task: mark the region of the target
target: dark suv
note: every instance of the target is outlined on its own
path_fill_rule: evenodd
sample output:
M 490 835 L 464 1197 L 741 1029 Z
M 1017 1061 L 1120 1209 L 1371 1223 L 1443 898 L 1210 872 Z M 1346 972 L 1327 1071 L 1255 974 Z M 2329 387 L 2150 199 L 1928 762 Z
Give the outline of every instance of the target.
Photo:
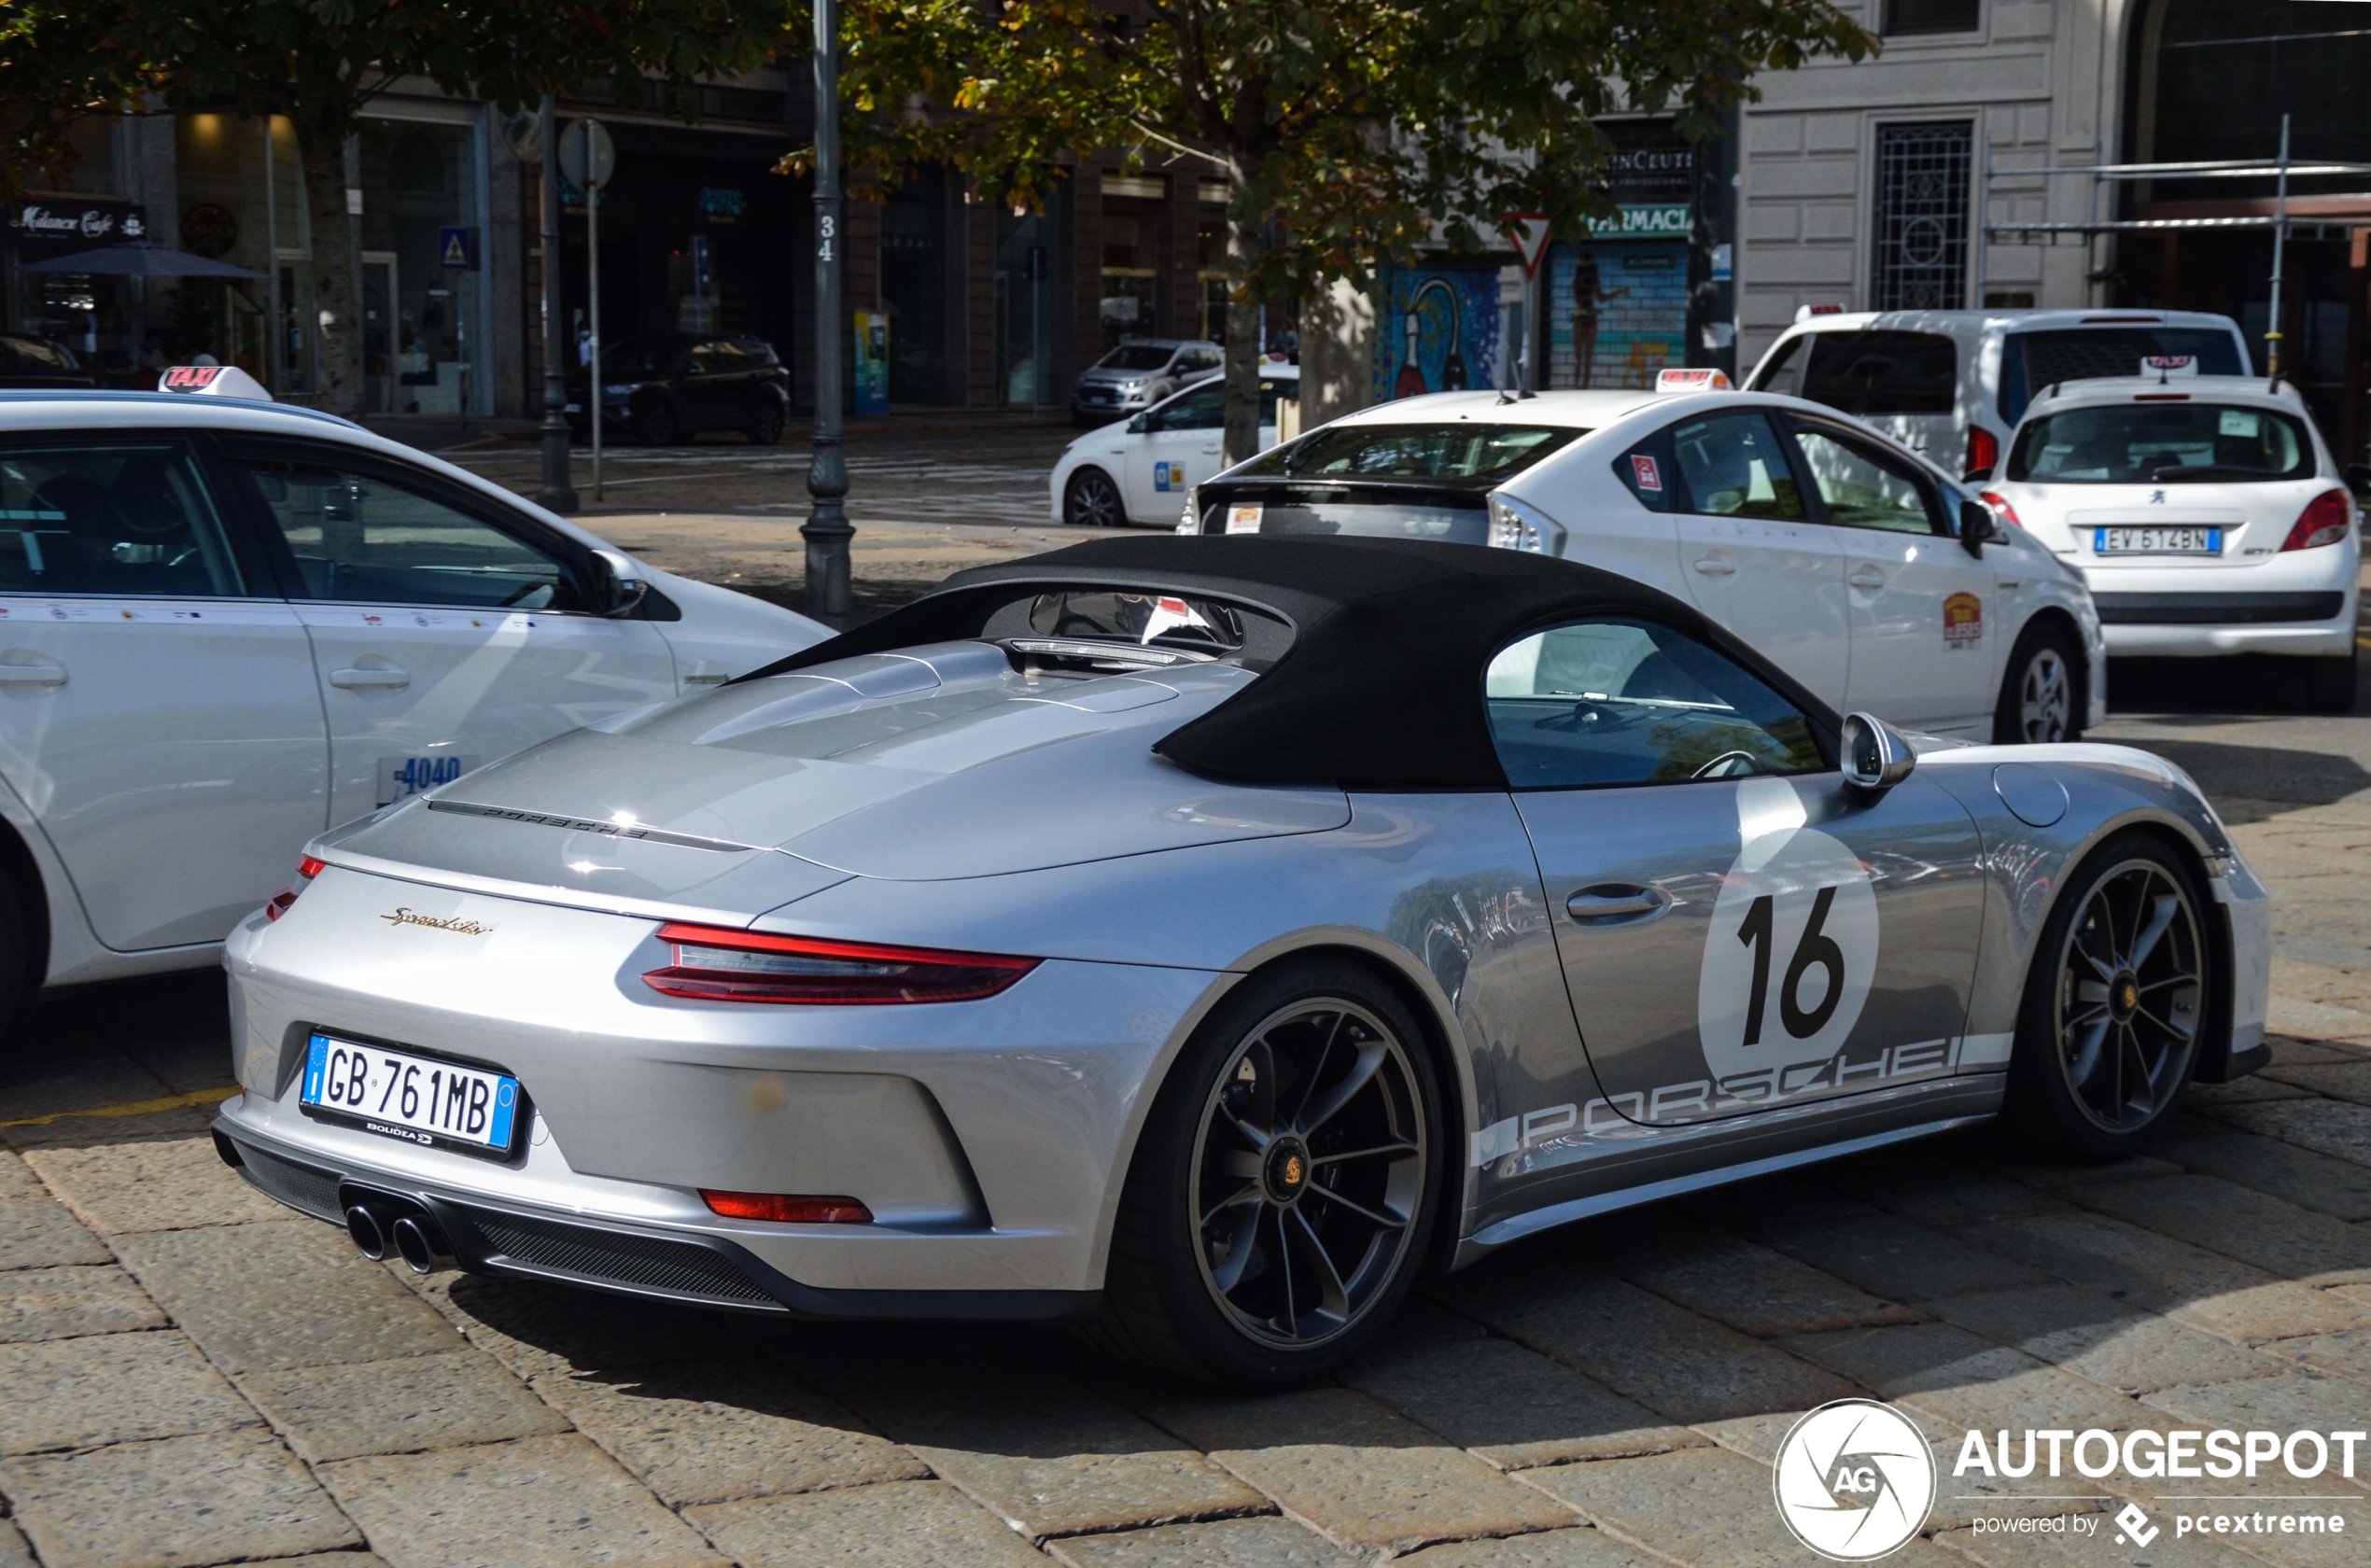
M 665 445 L 704 430 L 739 430 L 757 445 L 779 442 L 790 410 L 790 375 L 769 343 L 748 337 L 665 332 L 631 336 L 602 347 L 604 435 L 624 434 L 645 444 Z M 570 377 L 568 413 L 572 431 L 581 440 L 587 436 L 585 377 L 582 367 Z

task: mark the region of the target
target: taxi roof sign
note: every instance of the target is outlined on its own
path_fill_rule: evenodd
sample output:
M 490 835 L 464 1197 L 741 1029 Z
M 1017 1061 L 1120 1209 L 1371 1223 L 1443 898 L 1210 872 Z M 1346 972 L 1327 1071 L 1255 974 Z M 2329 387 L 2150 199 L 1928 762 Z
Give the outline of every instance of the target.
M 247 372 L 236 366 L 214 365 L 177 365 L 163 371 L 157 387 L 158 391 L 273 402 L 272 395 Z
M 1733 390 L 1733 385 L 1725 372 L 1716 368 L 1685 368 L 1681 369 L 1665 369 L 1658 372 L 1655 390 L 1658 394 Z

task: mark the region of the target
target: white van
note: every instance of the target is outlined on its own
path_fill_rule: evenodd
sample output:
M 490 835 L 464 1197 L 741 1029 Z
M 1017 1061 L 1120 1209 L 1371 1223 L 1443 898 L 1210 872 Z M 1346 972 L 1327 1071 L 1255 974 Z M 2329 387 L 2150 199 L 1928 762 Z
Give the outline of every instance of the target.
M 1755 366 L 1747 387 L 1801 397 L 1856 415 L 1949 471 L 1977 477 L 1992 469 L 2034 395 L 2053 385 L 2163 371 L 2227 376 L 2252 374 L 2248 347 L 2238 325 L 2227 316 L 2204 313 L 2146 310 L 1926 311 L 1817 314 L 1808 306 Z

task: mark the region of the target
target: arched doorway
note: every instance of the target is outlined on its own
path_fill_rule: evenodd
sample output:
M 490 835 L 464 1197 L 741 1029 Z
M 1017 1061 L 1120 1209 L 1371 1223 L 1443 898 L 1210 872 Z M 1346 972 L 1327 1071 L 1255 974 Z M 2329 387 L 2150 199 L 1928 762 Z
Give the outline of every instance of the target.
M 2128 35 L 2125 161 L 2150 163 L 2270 160 L 2279 153 L 2283 115 L 2289 117 L 2292 161 L 2371 161 L 2371 10 L 2311 0 L 2134 0 Z M 2371 176 L 2292 177 L 2280 339 L 2281 367 L 2302 388 L 2328 437 L 2349 458 L 2362 454 L 2365 441 L 2364 323 L 2371 231 Z M 2266 364 L 2274 246 L 2270 228 L 2262 226 L 2144 231 L 2124 235 L 2111 285 L 2119 304 L 2216 311 L 2241 322 L 2261 374 Z M 2274 209 L 2273 179 L 2190 177 L 2125 186 L 2123 217 L 2148 219 L 2269 218 Z

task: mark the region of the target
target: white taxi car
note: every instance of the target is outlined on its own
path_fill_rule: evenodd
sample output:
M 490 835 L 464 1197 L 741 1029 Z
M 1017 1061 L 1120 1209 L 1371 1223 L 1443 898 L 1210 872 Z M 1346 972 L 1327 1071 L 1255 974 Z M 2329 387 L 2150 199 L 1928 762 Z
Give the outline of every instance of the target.
M 1171 527 L 1178 522 L 1189 489 L 1222 468 L 1224 378 L 1214 377 L 1188 387 L 1128 420 L 1080 436 L 1067 446 L 1050 476 L 1051 515 L 1056 525 L 1111 528 L 1131 523 Z M 1261 367 L 1259 443 L 1263 450 L 1274 443 L 1278 399 L 1298 397 L 1298 368 L 1288 363 Z
M 328 414 L 263 401 L 151 393 L 0 392 L 0 1025 L 40 987 L 216 963 L 222 937 L 288 881 L 302 845 L 324 830 L 556 735 L 745 671 L 827 637 L 821 624 L 742 595 L 652 570 L 495 484 Z
M 1383 403 L 1331 422 L 1198 486 L 1181 532 L 1368 534 L 1487 542 L 1584 561 L 1691 600 L 1831 704 L 1929 733 L 1995 742 L 2070 740 L 2105 717 L 2104 642 L 2083 578 L 1935 467 L 1858 421 L 1800 398 L 1729 390 L 1718 371 L 1663 371 L 1657 391 L 1449 392 Z
M 2081 382 L 2045 392 L 2021 421 L 1987 495 L 2027 531 L 2086 574 L 2112 654 L 2211 656 L 2255 652 L 2294 655 L 2306 700 L 2320 710 L 2344 712 L 2354 707 L 2360 550 L 2350 485 L 2371 482 L 2371 471 L 2340 470 L 2294 386 L 2253 378 L 2174 373 Z

